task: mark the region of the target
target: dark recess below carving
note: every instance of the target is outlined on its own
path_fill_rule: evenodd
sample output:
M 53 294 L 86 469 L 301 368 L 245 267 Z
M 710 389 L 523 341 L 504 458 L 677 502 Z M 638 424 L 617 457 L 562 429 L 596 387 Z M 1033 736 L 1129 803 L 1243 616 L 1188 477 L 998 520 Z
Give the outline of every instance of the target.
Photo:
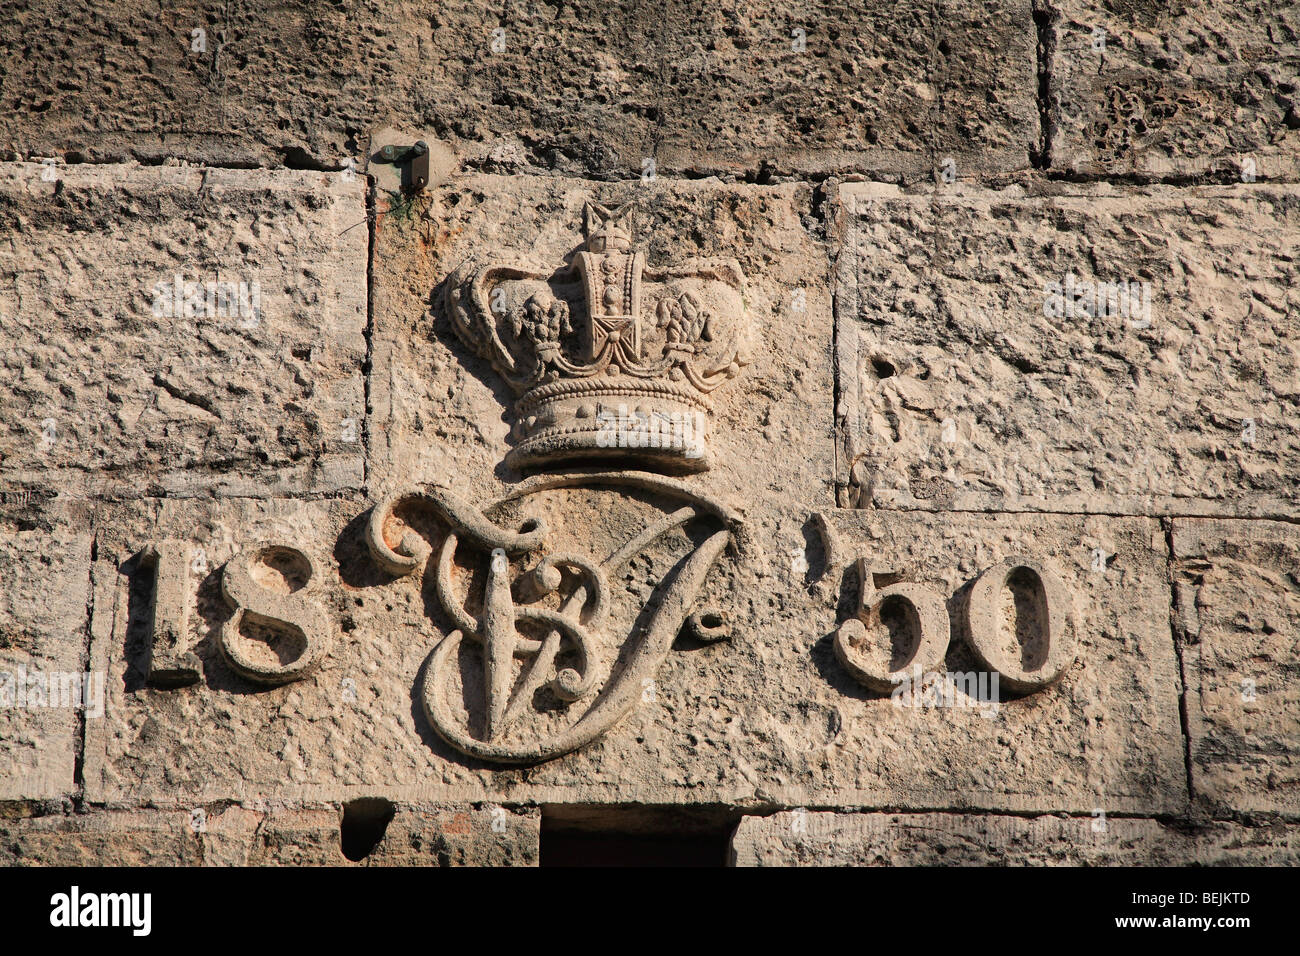
M 717 807 L 683 808 L 555 806 L 543 808 L 540 838 L 540 865 L 544 867 L 586 866 L 633 867 L 721 867 L 727 865 L 730 838 L 739 819 L 739 812 Z
M 349 861 L 360 861 L 370 855 L 382 840 L 395 814 L 394 805 L 388 800 L 381 798 L 361 798 L 345 803 L 340 828 L 340 836 L 343 854 Z

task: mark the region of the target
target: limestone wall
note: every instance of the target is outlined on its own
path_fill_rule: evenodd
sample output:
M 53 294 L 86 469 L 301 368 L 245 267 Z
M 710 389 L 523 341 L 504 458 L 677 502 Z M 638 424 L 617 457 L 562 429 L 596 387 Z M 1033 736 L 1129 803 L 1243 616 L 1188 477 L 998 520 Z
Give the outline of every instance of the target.
M 1092 0 L 758 3 L 35 3 L 0 17 L 0 725 L 0 863 L 534 865 L 577 836 L 722 845 L 734 865 L 1297 863 L 1300 770 L 1300 8 L 1275 2 Z

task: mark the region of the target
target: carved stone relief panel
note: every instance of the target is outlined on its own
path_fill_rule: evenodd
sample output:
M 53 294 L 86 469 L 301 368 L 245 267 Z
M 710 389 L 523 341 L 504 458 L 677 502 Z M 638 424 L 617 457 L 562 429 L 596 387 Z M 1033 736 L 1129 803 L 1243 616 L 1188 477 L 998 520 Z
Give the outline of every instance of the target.
M 1059 681 L 1076 659 L 1078 638 L 1072 593 L 1052 570 L 1032 558 L 1016 554 L 983 571 L 962 590 L 959 628 L 983 671 L 979 676 L 996 684 L 983 698 L 996 704 L 1000 687 L 1017 694 L 1041 690 Z M 936 674 L 948 653 L 951 622 L 945 596 L 933 588 L 910 582 L 875 585 L 880 573 L 872 568 L 880 558 L 861 557 L 853 567 L 858 591 L 855 613 L 840 625 L 834 641 L 837 658 L 855 677 L 872 690 L 891 693 L 916 676 Z M 903 613 L 903 619 L 885 620 L 889 606 Z M 886 572 L 883 577 L 893 579 L 897 575 Z M 889 663 L 882 661 L 887 650 Z
M 98 799 L 196 800 L 233 790 L 250 797 L 285 793 L 336 798 L 352 785 L 402 794 L 486 795 L 494 778 L 477 767 L 547 761 L 598 740 L 637 707 L 655 701 L 661 666 L 680 637 L 700 646 L 731 636 L 728 607 L 696 600 L 703 582 L 734 545 L 738 519 L 728 508 L 673 479 L 641 472 L 550 474 L 526 480 L 483 509 L 435 486 L 393 495 L 371 507 L 354 502 L 148 500 L 105 508 L 94 578 L 95 608 L 92 670 L 107 673 L 107 716 L 89 730 L 86 787 Z M 592 774 L 599 784 L 618 787 L 619 768 L 611 764 Z
M 107 671 L 107 714 L 87 727 L 86 786 L 94 799 L 179 806 L 236 796 L 334 800 L 379 794 L 395 800 L 689 803 L 779 801 L 795 806 L 867 803 L 930 808 L 964 802 L 989 809 L 1170 812 L 1186 802 L 1162 530 L 1153 520 L 971 515 L 763 512 L 752 527 L 684 480 L 638 471 L 537 474 L 482 504 L 435 485 L 396 493 L 382 501 L 142 501 L 105 507 L 99 514 L 91 669 Z M 993 702 L 920 692 L 903 699 L 865 687 L 836 654 L 836 636 L 860 617 L 865 641 L 848 641 L 871 666 L 896 637 L 902 654 L 911 624 L 906 610 L 884 601 L 881 626 L 862 607 L 850 555 L 868 558 L 878 595 L 910 587 L 934 596 L 952 624 L 938 671 L 962 675 L 988 669 L 976 646 L 1009 678 Z M 986 582 L 990 593 L 974 601 L 994 617 L 975 644 L 963 629 L 968 599 Z M 1058 584 L 1070 595 L 1075 626 L 1054 634 Z M 166 581 L 181 581 L 190 621 L 163 627 L 177 603 Z M 186 555 L 184 576 L 165 573 L 167 551 Z M 1057 677 L 1041 689 L 1011 690 L 1017 678 Z M 165 543 L 154 560 L 144 533 Z
M 484 504 L 529 472 L 558 467 L 640 468 L 667 474 L 694 474 L 693 487 L 736 508 L 784 505 L 793 499 L 829 504 L 833 458 L 830 300 L 824 250 L 811 221 L 814 195 L 806 185 L 752 186 L 705 181 L 651 181 L 596 185 L 564 179 L 470 175 L 432 186 L 402 214 L 379 219 L 374 257 L 373 352 L 372 476 L 381 495 L 422 483 L 456 484 L 457 495 Z
M 745 276 L 735 258 L 696 259 L 673 267 L 648 268 L 631 224 L 637 203 L 633 201 L 613 211 L 591 202 L 584 205 L 584 247 L 555 271 L 501 263 L 465 262 L 447 282 L 445 310 L 460 338 L 491 364 L 517 394 L 515 442 L 506 462 L 521 469 L 572 459 L 613 459 L 629 463 L 640 461 L 672 471 L 704 471 L 711 466 L 707 432 L 713 408 L 707 396 L 749 364 L 751 345 L 746 314 Z
M 695 595 L 730 539 L 736 519 L 725 507 L 696 495 L 687 486 L 635 471 L 548 476 L 524 482 L 483 513 L 442 489 L 397 495 L 375 507 L 366 537 L 377 562 L 397 576 L 420 570 L 433 581 L 441 610 L 453 626 L 428 661 L 419 693 L 425 717 L 443 739 L 464 753 L 489 760 L 524 763 L 555 757 L 595 740 L 635 706 L 684 626 L 698 639 L 713 641 L 729 636 L 725 609 L 695 608 Z M 450 526 L 433 552 L 395 514 L 402 506 L 429 504 Z M 662 579 L 645 592 L 613 586 L 635 563 L 658 568 Z M 667 498 L 668 510 L 651 507 L 652 498 Z M 580 542 L 569 537 L 576 526 L 585 528 Z M 659 539 L 676 539 L 665 550 Z
M 820 653 L 824 678 L 849 700 L 840 707 L 845 732 L 895 739 L 899 764 L 878 766 L 883 776 L 907 787 L 920 780 L 965 793 L 986 788 L 1010 806 L 1023 785 L 1030 794 L 1060 787 L 1093 794 L 1093 807 L 1184 805 L 1187 794 L 1180 756 L 1176 659 L 1167 621 L 1166 564 L 1162 529 L 1156 520 L 1076 518 L 1065 516 L 887 513 L 852 510 L 819 514 L 814 521 L 824 544 L 827 581 L 841 592 L 837 620 Z M 944 785 L 934 779 L 941 770 L 951 776 Z
M 800 187 L 736 187 L 710 183 L 580 185 L 477 176 L 433 189 L 404 215 L 380 222 L 376 252 L 373 415 L 366 431 L 377 460 L 373 500 L 147 499 L 104 505 L 97 514 L 92 663 L 109 674 L 110 715 L 87 736 L 86 791 L 97 799 L 170 803 L 264 794 L 331 800 L 380 793 L 393 799 L 854 804 L 1030 810 L 1173 812 L 1186 804 L 1163 532 L 1151 519 L 829 510 L 833 459 L 828 303 Z M 933 693 L 932 674 L 997 676 L 997 689 L 950 695 Z

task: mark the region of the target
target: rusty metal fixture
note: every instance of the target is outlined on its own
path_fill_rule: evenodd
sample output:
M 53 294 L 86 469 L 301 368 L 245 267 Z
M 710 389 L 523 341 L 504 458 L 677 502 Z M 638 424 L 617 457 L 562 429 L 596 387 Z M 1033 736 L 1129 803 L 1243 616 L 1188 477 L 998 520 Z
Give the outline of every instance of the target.
M 389 144 L 382 147 L 378 152 L 379 157 L 382 162 L 394 164 L 409 162 L 410 166 L 409 179 L 409 190 L 418 192 L 427 186 L 430 178 L 430 152 L 425 141 L 418 141 L 412 145 L 404 146 Z

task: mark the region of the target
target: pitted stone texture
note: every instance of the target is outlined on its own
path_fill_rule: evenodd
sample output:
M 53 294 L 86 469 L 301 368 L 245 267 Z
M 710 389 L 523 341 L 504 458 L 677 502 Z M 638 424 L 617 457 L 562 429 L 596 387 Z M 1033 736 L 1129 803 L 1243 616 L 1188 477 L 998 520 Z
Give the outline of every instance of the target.
M 820 3 L 806 9 L 742 3 L 709 4 L 682 30 L 669 18 L 668 47 L 664 61 L 666 83 L 658 106 L 667 112 L 658 132 L 662 146 L 655 154 L 661 167 L 672 171 L 697 169 L 738 172 L 763 166 L 804 174 L 853 170 L 878 176 L 931 177 L 942 160 L 951 158 L 960 177 L 1027 169 L 1039 135 L 1036 102 L 1036 39 L 1029 2 L 1002 0 L 976 7 L 958 2 L 909 2 L 883 6 L 856 1 L 845 4 Z M 805 31 L 806 53 L 792 53 L 796 30 Z
M 418 805 L 397 807 L 379 842 L 361 861 L 348 860 L 340 843 L 341 807 L 322 810 L 274 811 L 267 814 L 249 847 L 247 865 L 288 865 L 475 866 L 536 866 L 539 862 L 541 813 L 538 809 L 508 810 L 504 808 Z
M 1176 567 L 1176 618 L 1187 690 L 1193 793 L 1217 814 L 1264 812 L 1300 815 L 1300 683 L 1295 663 L 1300 654 L 1300 529 L 1295 524 L 1266 521 L 1174 519 L 1172 541 Z
M 458 495 L 483 502 L 498 494 L 498 481 L 519 478 L 502 460 L 519 439 L 509 434 L 518 421 L 514 395 L 499 374 L 458 339 L 443 306 L 442 285 L 463 262 L 527 264 L 546 274 L 561 267 L 583 239 L 583 203 L 589 200 L 612 207 L 637 200 L 631 219 L 634 245 L 645 251 L 648 269 L 680 266 L 693 257 L 735 257 L 748 284 L 743 317 L 724 317 L 745 335 L 749 365 L 707 397 L 712 406 L 708 443 L 715 465 L 692 485 L 740 509 L 797 500 L 813 505 L 831 502 L 827 467 L 833 467 L 831 319 L 824 250 L 809 233 L 812 193 L 808 185 L 726 186 L 714 180 L 596 185 L 554 178 L 472 176 L 436 187 L 401 214 L 391 211 L 379 220 L 373 263 L 375 327 L 371 425 L 374 487 L 388 489 L 417 482 L 456 482 Z M 641 322 L 653 325 L 657 317 L 643 313 Z
M 182 810 L 95 810 L 82 814 L 0 819 L 0 865 L 45 866 L 536 866 L 539 858 L 540 810 L 426 805 L 398 805 L 375 846 L 359 848 L 366 855 L 354 860 L 345 855 L 341 838 L 342 806 L 302 807 L 270 806 L 265 803 Z
M 1186 179 L 1209 175 L 1237 179 L 1249 171 L 1244 160 L 1253 159 L 1257 179 L 1295 180 L 1300 172 L 1300 12 L 1294 4 L 1262 0 L 1199 0 L 1172 4 L 1126 0 L 1046 0 L 1041 4 L 1049 23 L 1051 167 L 1086 175 L 1134 174 L 1142 177 Z
M 744 817 L 731 841 L 731 863 L 736 866 L 1036 866 L 1053 865 L 1076 866 L 1294 865 L 1300 861 L 1300 834 L 1294 826 L 1247 827 L 1225 823 L 1212 823 L 1196 829 L 1179 830 L 1150 819 L 1045 816 L 1033 818 L 950 814 L 865 814 L 792 811 L 762 817 Z
M 1028 193 L 1019 187 L 994 192 L 950 186 L 911 194 L 886 185 L 843 185 L 838 214 L 843 234 L 836 286 L 840 419 L 846 438 L 844 502 L 865 506 L 932 509 L 1055 510 L 1087 513 L 1292 515 L 1300 494 L 1293 477 L 1300 469 L 1300 440 L 1291 424 L 1300 414 L 1300 189 L 1288 186 L 1116 189 L 1106 186 L 1049 185 Z M 1150 314 L 1089 315 L 1065 313 L 1064 287 L 1069 283 L 1150 283 Z
M 419 57 L 416 33 L 377 4 L 350 2 L 328 10 L 297 2 L 220 5 L 186 2 L 157 7 L 135 4 L 58 3 L 40 0 L 5 18 L 3 46 L 14 53 L 0 87 L 6 108 L 2 145 L 39 156 L 70 154 L 95 161 L 176 157 L 190 161 L 248 165 L 337 163 L 349 153 L 347 130 L 365 128 L 377 101 L 391 96 L 396 79 L 390 59 Z
M 39 164 L 0 165 L 0 230 L 6 234 L 6 253 L 0 261 L 0 352 L 10 384 L 0 419 L 0 474 L 8 480 L 57 484 L 65 493 L 84 494 L 317 491 L 356 487 L 362 483 L 367 231 L 363 180 L 319 173 L 86 165 L 58 170 L 55 182 L 44 182 Z M 211 297 L 218 315 L 210 315 L 206 287 L 197 316 L 155 316 L 159 283 L 173 290 L 178 274 L 184 283 L 222 282 L 247 283 L 246 308 Z M 260 296 L 260 315 L 253 312 L 253 282 Z
M 400 802 L 693 804 L 1007 809 L 1022 812 L 1175 813 L 1187 805 L 1162 531 L 1154 521 L 1139 519 L 833 512 L 835 560 L 854 549 L 878 555 L 886 568 L 938 587 L 957 622 L 956 595 L 981 571 L 1010 554 L 1031 552 L 1053 565 L 1077 603 L 1081 653 L 1058 686 L 1004 703 L 991 718 L 976 708 L 900 708 L 860 687 L 836 662 L 830 646 L 839 592 L 851 585 L 830 571 L 806 511 L 751 514 L 739 552 L 719 560 L 696 604 L 726 612 L 734 638 L 707 646 L 681 637 L 629 713 L 602 737 L 572 754 L 529 767 L 496 766 L 465 757 L 439 738 L 424 718 L 419 687 L 427 658 L 448 628 L 428 574 L 395 579 L 376 570 L 362 540 L 365 506 L 360 503 L 229 500 L 132 502 L 102 511 L 100 528 L 185 537 L 205 545 L 209 571 L 195 579 L 195 640 L 204 671 L 200 684 L 169 691 L 144 689 L 137 667 L 138 625 L 128 626 L 129 582 L 115 580 L 116 595 L 96 600 L 94 666 L 109 672 L 108 718 L 91 726 L 85 767 L 87 798 L 119 805 L 198 806 L 231 799 L 338 801 L 377 796 Z M 333 640 L 314 675 L 283 687 L 261 688 L 236 678 L 211 646 L 227 611 L 216 593 L 215 569 L 236 549 L 279 542 L 314 551 L 325 570 L 323 606 L 334 623 Z M 610 637 L 623 643 L 632 632 L 631 618 L 667 570 L 663 554 L 655 547 L 614 581 Z M 567 491 L 572 518 L 555 547 L 584 551 L 616 521 L 616 500 Z M 948 670 L 978 669 L 959 633 L 947 653 Z M 105 536 L 98 555 L 114 579 L 117 557 L 135 546 Z M 1111 556 L 1105 573 L 1090 570 L 1098 546 Z
M 192 825 L 192 815 L 187 811 L 138 810 L 134 811 L 93 811 L 89 813 L 0 820 L 0 865 L 11 866 L 133 867 L 146 866 L 193 866 L 203 863 L 203 850 L 199 835 Z
M 966 674 L 982 670 L 970 644 L 966 603 L 974 579 L 1007 558 L 1029 554 L 1059 578 L 1071 605 L 1051 608 L 1052 615 L 1072 614 L 1078 654 L 1057 685 L 1017 697 L 1000 687 L 996 717 L 958 690 L 955 707 L 926 707 L 924 698 L 910 708 L 859 686 L 832 656 L 829 639 L 812 647 L 812 664 L 841 696 L 835 705 L 839 728 L 829 769 L 808 766 L 807 788 L 820 796 L 828 782 L 856 775 L 860 786 L 880 788 L 887 800 L 903 797 L 903 805 L 996 806 L 1014 810 L 1047 806 L 1127 812 L 1175 812 L 1187 802 L 1178 708 L 1176 663 L 1168 619 L 1167 559 L 1163 532 L 1156 521 L 1135 518 L 907 513 L 836 511 L 826 517 L 829 583 L 842 589 L 856 589 L 856 570 L 842 577 L 837 570 L 864 556 L 879 588 L 895 581 L 915 582 L 945 599 L 952 629 L 941 673 Z M 1031 599 L 1025 605 L 1009 586 L 1000 590 L 997 635 L 990 632 L 987 620 L 971 620 L 983 642 L 1003 641 L 1032 658 L 1045 610 Z M 765 661 L 755 692 L 780 700 L 777 684 L 789 685 L 798 663 L 775 658 Z M 896 653 L 916 638 L 912 625 L 870 638 Z
M 953 155 L 961 170 L 1025 169 L 1037 139 L 1035 32 L 1029 0 L 997 0 L 976 10 L 950 0 L 912 0 L 899 4 L 817 2 L 798 11 L 774 2 L 598 2 L 516 4 L 504 12 L 472 1 L 392 5 L 350 0 L 323 10 L 302 1 L 224 8 L 182 3 L 163 10 L 43 1 L 7 18 L 0 35 L 15 57 L 0 84 L 5 109 L 0 146 L 42 157 L 53 153 L 102 159 L 177 157 L 195 161 L 340 167 L 350 157 L 363 161 L 370 130 L 405 122 L 462 145 L 473 162 L 495 172 L 551 170 L 609 180 L 641 174 L 645 158 L 667 171 L 835 171 L 931 175 L 936 153 Z M 191 49 L 198 28 L 206 30 L 204 52 Z
M 53 502 L 39 491 L 0 493 L 0 623 L 0 799 L 45 799 L 73 792 L 76 785 L 74 774 L 82 720 L 103 720 L 95 715 L 95 688 L 104 689 L 104 674 L 92 675 L 89 698 L 85 693 L 89 618 L 91 539 L 89 514 L 83 507 Z

